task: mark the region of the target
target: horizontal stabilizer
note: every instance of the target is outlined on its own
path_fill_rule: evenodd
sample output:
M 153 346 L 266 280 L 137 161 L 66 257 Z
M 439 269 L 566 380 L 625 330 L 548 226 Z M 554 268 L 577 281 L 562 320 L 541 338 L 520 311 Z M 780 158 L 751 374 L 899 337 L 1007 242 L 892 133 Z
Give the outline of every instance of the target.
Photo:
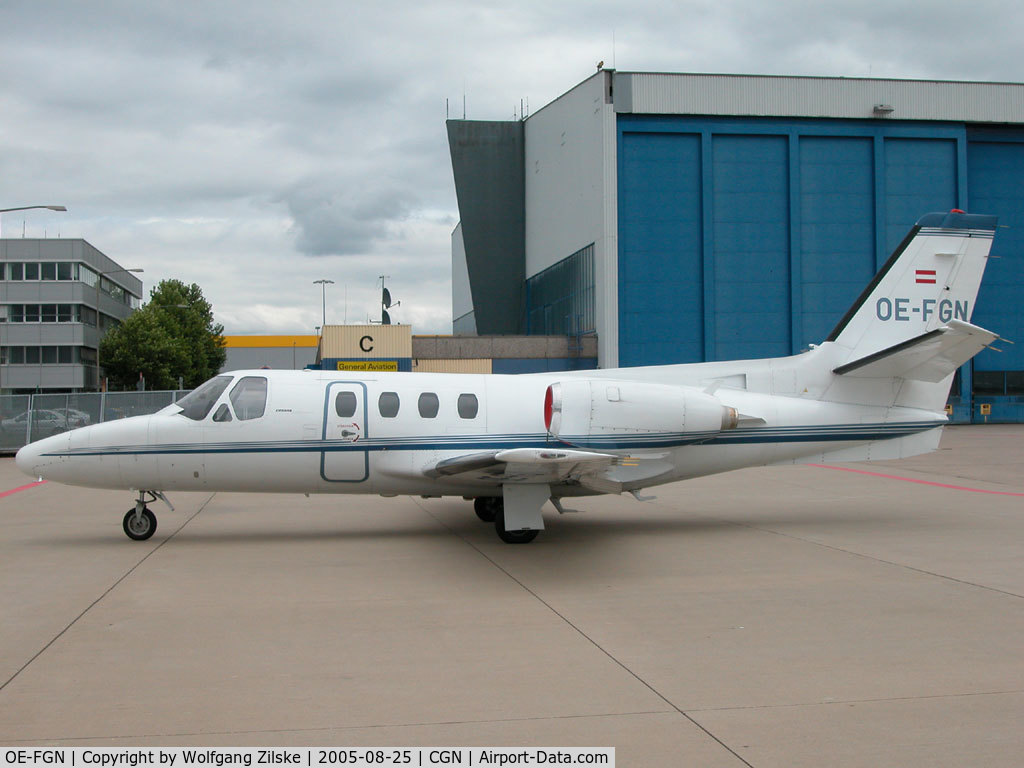
M 836 368 L 833 372 L 840 375 L 862 378 L 900 378 L 931 382 L 940 382 L 998 338 L 997 334 L 966 322 L 951 319 L 947 324 L 913 338 Z

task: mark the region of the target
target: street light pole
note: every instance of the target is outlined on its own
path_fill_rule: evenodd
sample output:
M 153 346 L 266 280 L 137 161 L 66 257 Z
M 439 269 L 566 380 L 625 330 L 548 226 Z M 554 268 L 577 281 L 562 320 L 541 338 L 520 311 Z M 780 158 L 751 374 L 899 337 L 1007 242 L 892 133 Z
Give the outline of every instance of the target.
M 67 208 L 62 205 L 34 205 L 32 206 L 25 206 L 0 209 L 0 214 L 8 212 L 39 209 L 43 209 L 60 212 L 66 212 Z
M 320 284 L 322 287 L 322 315 L 321 334 L 326 324 L 326 284 L 334 284 L 334 280 L 324 279 L 313 281 L 313 284 Z
M 100 288 L 103 277 L 111 274 L 126 273 L 130 272 L 135 273 L 145 272 L 143 268 L 129 268 L 125 269 L 110 270 L 98 273 L 96 281 L 96 318 L 97 338 L 96 359 L 97 381 L 97 391 L 105 391 L 100 372 L 100 349 L 102 337 L 102 333 L 100 329 L 100 318 L 101 314 L 100 305 Z

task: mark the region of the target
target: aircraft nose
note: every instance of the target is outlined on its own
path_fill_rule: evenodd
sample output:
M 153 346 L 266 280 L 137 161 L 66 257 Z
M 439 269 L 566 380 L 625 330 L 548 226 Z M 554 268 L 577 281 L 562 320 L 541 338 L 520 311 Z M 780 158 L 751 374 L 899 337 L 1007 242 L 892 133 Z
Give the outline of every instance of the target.
M 34 478 L 45 478 L 46 468 L 51 466 L 59 459 L 45 455 L 51 452 L 67 447 L 68 441 L 67 433 L 65 433 L 37 441 L 24 446 L 16 453 L 15 459 L 16 465 L 20 471 Z

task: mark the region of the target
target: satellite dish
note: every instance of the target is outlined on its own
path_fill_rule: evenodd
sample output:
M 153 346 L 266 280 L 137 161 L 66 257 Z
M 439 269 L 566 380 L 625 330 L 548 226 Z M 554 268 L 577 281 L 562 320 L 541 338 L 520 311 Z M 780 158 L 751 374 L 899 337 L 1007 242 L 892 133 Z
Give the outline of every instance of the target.
M 392 302 L 391 295 L 388 289 L 384 287 L 382 298 L 382 303 L 385 309 L 392 307 Z
M 391 319 L 389 314 L 386 310 L 382 310 L 382 325 L 391 325 Z

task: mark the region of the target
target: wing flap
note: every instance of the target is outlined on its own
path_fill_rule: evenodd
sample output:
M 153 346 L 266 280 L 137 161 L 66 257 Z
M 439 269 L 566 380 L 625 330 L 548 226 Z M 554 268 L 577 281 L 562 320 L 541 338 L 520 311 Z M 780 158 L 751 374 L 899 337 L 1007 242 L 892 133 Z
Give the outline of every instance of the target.
M 948 324 L 860 359 L 835 368 L 833 372 L 840 375 L 862 378 L 899 378 L 933 382 L 941 381 L 998 338 L 997 334 L 966 322 L 951 319 Z
M 516 448 L 512 449 L 464 455 L 443 460 L 423 471 L 425 475 L 435 478 L 452 478 L 497 484 L 514 483 L 545 484 L 557 483 L 587 475 L 599 473 L 621 460 L 617 455 L 566 449 L 544 448 Z

